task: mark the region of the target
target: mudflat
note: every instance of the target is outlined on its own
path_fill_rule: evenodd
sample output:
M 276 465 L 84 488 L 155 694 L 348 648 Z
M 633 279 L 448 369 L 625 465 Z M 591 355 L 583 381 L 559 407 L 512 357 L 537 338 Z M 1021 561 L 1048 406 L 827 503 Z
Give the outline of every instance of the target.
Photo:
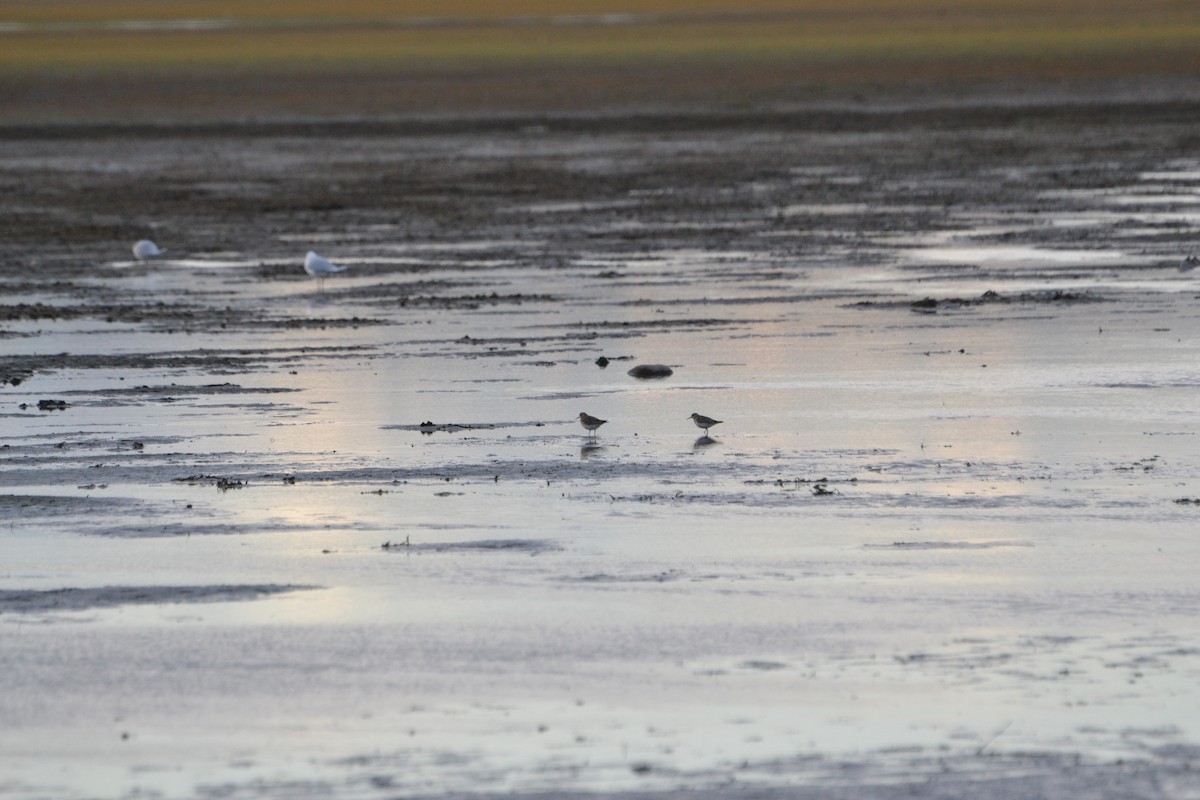
M 1193 797 L 1200 746 L 1195 567 L 1200 465 L 1196 441 L 1200 316 L 1194 264 L 1200 221 L 1198 103 L 1185 75 L 1059 86 L 943 83 L 760 103 L 615 103 L 594 107 L 426 108 L 420 113 L 313 114 L 174 113 L 164 118 L 33 113 L 0 129 L 0 364 L 0 797 L 731 797 Z M 348 269 L 317 282 L 301 266 L 309 249 Z M 167 252 L 138 262 L 129 248 L 148 237 Z M 609 421 L 592 434 L 578 424 L 580 411 Z M 670 367 L 659 379 L 629 374 L 642 364 Z M 691 414 L 723 420 L 703 436 Z

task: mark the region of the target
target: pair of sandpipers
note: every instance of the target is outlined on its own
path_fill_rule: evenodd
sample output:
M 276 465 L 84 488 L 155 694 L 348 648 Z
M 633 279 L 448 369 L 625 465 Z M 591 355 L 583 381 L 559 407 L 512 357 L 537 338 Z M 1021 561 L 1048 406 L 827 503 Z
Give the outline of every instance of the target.
M 580 424 L 587 430 L 593 433 L 607 421 L 590 415 L 585 412 L 580 412 L 579 417 Z M 697 427 L 703 429 L 706 436 L 710 427 L 721 423 L 721 421 L 696 413 L 692 413 L 689 418 L 694 422 Z

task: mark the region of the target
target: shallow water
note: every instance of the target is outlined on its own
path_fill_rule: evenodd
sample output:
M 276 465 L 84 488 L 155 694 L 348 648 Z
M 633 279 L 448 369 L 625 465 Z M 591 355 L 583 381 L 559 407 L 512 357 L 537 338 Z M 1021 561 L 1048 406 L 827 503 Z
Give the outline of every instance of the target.
M 1134 246 L 1109 227 L 1112 202 L 1196 168 L 1166 153 L 1161 162 L 1099 191 L 1072 190 L 1036 215 L 1012 213 L 1021 200 L 1051 202 L 1040 192 L 939 212 L 935 225 L 896 223 L 932 206 L 856 196 L 874 181 L 850 180 L 854 162 L 789 172 L 798 187 L 825 180 L 850 196 L 782 204 L 772 181 L 719 184 L 707 217 L 689 218 L 654 200 L 676 189 L 645 177 L 631 197 L 567 199 L 541 186 L 479 238 L 412 241 L 374 219 L 317 234 L 283 225 L 262 251 L 230 248 L 146 263 L 83 257 L 67 290 L 48 281 L 9 290 L 12 301 L 84 309 L 80 315 L 7 321 L 5 351 L 33 371 L 2 390 L 0 669 L 0 797 L 385 797 L 497 792 L 707 791 L 726 784 L 898 796 L 948 771 L 977 775 L 970 791 L 1027 792 L 1068 775 L 1066 796 L 1096 797 L 1132 779 L 1126 763 L 1157 777 L 1161 796 L 1192 796 L 1200 723 L 1196 563 L 1200 459 L 1195 443 L 1200 329 L 1193 279 L 1177 270 L 1182 241 L 1200 226 L 1192 205 Z M 463 158 L 531 162 L 600 150 L 611 160 L 586 167 L 608 177 L 726 149 L 749 154 L 775 139 L 726 133 L 719 144 L 680 140 L 468 137 Z M 287 254 L 308 242 L 351 269 L 317 289 Z M 626 370 L 646 362 L 671 365 L 672 377 L 637 381 Z M 705 441 L 687 417 L 693 410 L 724 420 Z M 580 410 L 609 419 L 593 439 L 574 421 Z M 947 176 L 916 173 L 907 180 L 942 187 Z M 65 410 L 37 410 L 45 398 L 66 400 Z

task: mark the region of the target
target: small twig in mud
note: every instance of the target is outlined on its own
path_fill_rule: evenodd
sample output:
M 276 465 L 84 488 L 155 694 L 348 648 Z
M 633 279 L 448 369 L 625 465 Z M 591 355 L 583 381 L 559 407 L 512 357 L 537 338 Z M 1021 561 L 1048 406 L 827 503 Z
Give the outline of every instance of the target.
M 405 540 L 402 542 L 393 543 L 389 540 L 381 545 L 381 549 L 386 550 L 411 547 L 410 537 L 406 536 Z
M 1200 506 L 1200 498 L 1189 498 L 1185 497 L 1174 500 L 1173 502 L 1179 505 L 1195 505 Z
M 819 483 L 811 488 L 811 493 L 815 496 L 824 496 L 836 494 L 840 494 L 840 490 L 836 489 L 830 489 L 823 484 Z
M 975 753 L 976 757 L 982 755 L 989 746 L 1012 726 L 1013 722 L 1011 720 L 1005 724 L 984 743 Z

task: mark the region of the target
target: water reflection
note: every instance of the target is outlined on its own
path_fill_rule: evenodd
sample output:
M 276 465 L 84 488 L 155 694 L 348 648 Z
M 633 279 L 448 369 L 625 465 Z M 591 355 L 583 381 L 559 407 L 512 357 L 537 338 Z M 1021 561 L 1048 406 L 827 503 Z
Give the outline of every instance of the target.
M 580 458 L 583 460 L 603 454 L 606 448 L 593 440 L 588 440 L 580 447 Z
M 702 435 L 697 438 L 693 444 L 693 450 L 701 450 L 714 445 L 718 444 L 718 441 L 707 435 Z

